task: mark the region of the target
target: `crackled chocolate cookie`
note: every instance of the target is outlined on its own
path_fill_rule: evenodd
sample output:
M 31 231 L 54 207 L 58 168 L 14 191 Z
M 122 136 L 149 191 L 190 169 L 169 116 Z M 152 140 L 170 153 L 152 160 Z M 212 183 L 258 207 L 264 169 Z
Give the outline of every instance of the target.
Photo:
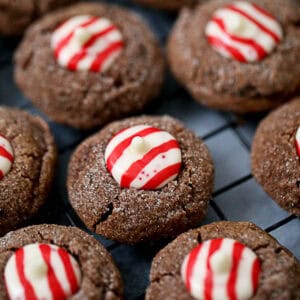
M 300 98 L 297 98 L 274 111 L 269 114 L 260 124 L 255 135 L 252 148 L 252 168 L 253 174 L 256 179 L 270 196 L 283 208 L 300 217 Z
M 54 175 L 54 171 L 56 159 L 56 150 L 53 138 L 46 122 L 39 117 L 31 115 L 23 111 L 6 107 L 0 107 L 0 236 L 4 234 L 10 230 L 19 226 L 37 213 L 39 209 L 44 203 L 47 197 Z
M 192 6 L 201 1 L 199 0 L 133 0 L 138 3 L 156 8 L 168 10 L 177 10 L 185 6 Z M 204 1 L 206 0 L 201 0 Z
M 193 9 L 184 9 L 181 14 L 171 34 L 168 45 L 168 56 L 171 67 L 178 80 L 183 84 L 196 100 L 210 107 L 240 113 L 250 113 L 268 110 L 300 93 L 300 5 L 298 1 L 290 0 L 254 0 L 246 1 L 212 0 Z
M 16 65 L 15 74 L 15 80 L 26 96 L 39 108 L 55 121 L 76 127 L 86 129 L 98 126 L 141 110 L 149 101 L 159 93 L 164 75 L 164 62 L 157 42 L 150 30 L 138 16 L 120 7 L 96 3 L 82 3 L 50 14 L 33 25 L 28 31 L 15 56 Z
M 178 121 L 170 117 L 141 116 L 112 123 L 96 134 L 84 141 L 75 151 L 70 161 L 67 184 L 70 201 L 73 207 L 86 226 L 95 232 L 111 239 L 127 243 L 136 243 L 175 236 L 193 226 L 197 226 L 206 213 L 208 204 L 213 188 L 213 164 L 207 148 L 204 143 Z
M 223 222 L 209 224 L 182 234 L 158 253 L 153 261 L 150 274 L 150 284 L 146 294 L 146 300 L 152 300 L 171 299 L 190 300 L 194 299 L 205 300 L 209 299 L 214 300 L 228 299 L 232 300 L 269 299 L 300 299 L 300 265 L 295 257 L 272 237 L 254 224 L 246 222 Z
M 28 300 L 41 299 L 45 300 L 58 299 L 62 300 L 89 299 L 109 300 L 118 299 L 122 299 L 123 289 L 120 274 L 106 249 L 101 245 L 92 237 L 77 228 L 54 225 L 36 225 L 11 232 L 0 239 L 0 277 L 4 279 L 0 281 L 0 300 L 9 300 L 21 299 Z
M 29 25 L 36 19 L 48 12 L 55 9 L 71 3 L 76 2 L 76 0 L 44 0 L 40 1 L 32 0 L 24 0 L 20 1 L 10 0 L 0 0 L 0 34 L 11 35 L 17 35 L 22 34 L 28 25 Z

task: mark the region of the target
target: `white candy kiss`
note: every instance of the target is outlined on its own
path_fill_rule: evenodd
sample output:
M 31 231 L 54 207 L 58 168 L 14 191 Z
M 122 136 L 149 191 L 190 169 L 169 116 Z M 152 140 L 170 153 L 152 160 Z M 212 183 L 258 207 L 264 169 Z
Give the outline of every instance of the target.
M 46 244 L 40 244 L 36 243 L 27 245 L 17 250 L 10 258 L 5 266 L 4 277 L 6 286 L 10 300 L 40 300 L 67 299 L 79 289 L 81 278 L 81 273 L 79 265 L 72 255 L 61 248 L 54 245 Z
M 262 59 L 273 51 L 277 44 L 279 44 L 283 36 L 283 31 L 280 24 L 276 19 L 263 9 L 253 3 L 242 1 L 236 1 L 229 5 L 216 10 L 206 27 L 205 32 L 209 42 L 215 50 L 224 56 L 238 60 L 242 62 L 254 62 Z
M 105 72 L 110 68 L 118 56 L 120 55 L 124 45 L 123 37 L 120 31 L 109 19 L 86 15 L 72 17 L 56 29 L 53 33 L 51 39 L 51 46 L 54 52 L 54 55 L 59 65 L 72 71 L 82 70 L 88 70 L 94 72 Z
M 256 255 L 251 249 L 236 241 L 228 238 L 205 241 L 193 249 L 184 259 L 181 270 L 183 280 L 189 293 L 196 299 L 203 300 L 211 299 L 212 300 L 248 300 L 255 294 L 259 280 L 260 268 L 259 261 Z
M 174 137 L 170 134 L 157 128 L 145 125 L 139 125 L 131 127 L 120 132 L 113 137 L 108 144 L 105 153 L 105 161 L 108 170 L 121 187 L 143 189 L 158 189 L 174 179 L 179 173 L 181 162 L 181 152 L 178 144 Z
M 6 138 L 1 135 L 0 136 L 0 180 L 10 171 L 14 158 L 14 156 L 13 149 L 10 143 Z

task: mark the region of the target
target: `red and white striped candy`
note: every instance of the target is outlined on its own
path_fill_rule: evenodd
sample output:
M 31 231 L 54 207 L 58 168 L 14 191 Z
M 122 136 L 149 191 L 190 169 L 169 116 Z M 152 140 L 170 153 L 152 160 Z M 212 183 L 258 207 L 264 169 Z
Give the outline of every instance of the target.
M 183 280 L 188 291 L 195 298 L 201 300 L 246 300 L 252 298 L 258 288 L 259 278 L 261 270 L 259 260 L 255 253 L 249 248 L 235 240 L 226 238 L 220 238 L 206 241 L 200 244 L 196 247 L 185 257 L 181 271 Z
M 5 283 L 10 300 L 65 300 L 76 293 L 80 287 L 81 273 L 79 265 L 75 259 L 65 250 L 54 245 L 46 244 L 40 244 L 36 243 L 27 245 L 19 249 L 11 256 L 6 265 L 4 275 Z
M 295 140 L 296 149 L 299 157 L 300 159 L 300 126 L 299 126 L 296 133 Z
M 0 134 L 0 180 L 10 171 L 12 164 L 14 160 L 14 155 L 12 147 L 10 143 L 5 137 Z
M 61 25 L 52 33 L 51 44 L 55 57 L 60 65 L 72 71 L 81 70 L 87 70 L 95 72 L 105 72 L 113 63 L 120 54 L 124 46 L 123 36 L 119 30 L 109 19 L 86 15 L 80 15 L 69 19 Z
M 261 60 L 271 53 L 280 42 L 283 36 L 283 31 L 279 22 L 270 14 L 262 8 L 253 3 L 242 1 L 236 1 L 231 4 L 220 9 L 216 10 L 206 27 L 205 32 L 208 40 L 212 47 L 223 56 L 235 59 L 244 63 L 249 62 L 253 62 Z
M 161 188 L 169 182 L 176 178 L 179 173 L 181 165 L 181 153 L 180 148 L 175 138 L 170 134 L 157 128 L 145 125 L 138 125 L 122 130 L 113 137 L 108 144 L 105 153 L 105 160 L 107 168 L 119 185 L 124 188 L 132 188 L 148 190 L 152 190 Z

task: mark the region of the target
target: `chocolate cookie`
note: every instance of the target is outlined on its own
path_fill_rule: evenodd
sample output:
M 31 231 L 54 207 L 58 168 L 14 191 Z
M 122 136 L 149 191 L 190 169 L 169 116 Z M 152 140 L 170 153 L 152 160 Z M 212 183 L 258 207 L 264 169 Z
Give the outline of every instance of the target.
M 252 168 L 253 174 L 256 179 L 270 196 L 283 208 L 300 217 L 300 98 L 297 98 L 274 111 L 269 114 L 260 124 L 255 135 L 252 147 Z
M 242 1 L 212 0 L 193 9 L 183 9 L 170 37 L 168 45 L 168 56 L 171 67 L 176 77 L 188 90 L 196 100 L 210 107 L 242 113 L 247 113 L 268 110 L 300 93 L 300 29 L 298 25 L 300 20 L 300 6 L 298 1 L 290 0 L 258 0 Z
M 15 78 L 18 85 L 28 98 L 51 118 L 57 122 L 84 129 L 95 127 L 141 110 L 149 101 L 159 93 L 164 74 L 164 64 L 161 51 L 155 38 L 149 29 L 139 17 L 132 13 L 119 7 L 97 3 L 82 3 L 50 14 L 33 25 L 28 31 L 15 56 L 16 63 Z
M 122 299 L 123 289 L 120 274 L 106 249 L 93 238 L 86 233 L 74 227 L 67 227 L 55 225 L 37 225 L 17 230 L 9 233 L 0 239 L 0 275 L 4 280 L 0 281 L 0 300 L 13 299 L 73 299 Z
M 29 25 L 36 19 L 48 12 L 62 6 L 75 2 L 77 0 L 45 0 L 41 1 L 29 0 L 16 1 L 6 0 L 0 0 L 0 34 L 11 35 L 15 35 L 22 34 L 28 25 Z
M 67 184 L 70 201 L 73 207 L 88 228 L 108 238 L 122 242 L 131 243 L 153 240 L 174 236 L 198 224 L 205 215 L 213 187 L 213 164 L 207 148 L 204 143 L 178 121 L 170 117 L 141 116 L 112 123 L 98 133 L 84 141 L 75 151 L 70 161 Z
M 133 0 L 138 3 L 156 8 L 168 10 L 177 10 L 185 6 L 192 6 L 199 2 L 199 0 L 163 0 L 165 1 L 157 0 Z
M 296 258 L 273 238 L 254 224 L 246 222 L 227 222 L 223 221 L 210 224 L 182 234 L 158 253 L 153 261 L 150 276 L 150 284 L 146 296 L 146 300 L 175 299 L 213 299 L 300 299 L 300 265 Z
M 0 236 L 22 224 L 38 212 L 39 208 L 43 205 L 47 197 L 54 175 L 54 171 L 56 159 L 56 150 L 53 138 L 47 124 L 39 117 L 30 115 L 26 112 L 20 110 L 4 107 L 0 107 Z

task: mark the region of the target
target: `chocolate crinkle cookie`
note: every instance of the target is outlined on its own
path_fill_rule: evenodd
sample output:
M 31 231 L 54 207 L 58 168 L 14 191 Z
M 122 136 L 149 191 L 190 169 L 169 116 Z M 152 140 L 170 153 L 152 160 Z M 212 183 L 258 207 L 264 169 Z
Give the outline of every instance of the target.
M 9 233 L 0 239 L 0 300 L 14 300 L 18 299 L 31 300 L 41 299 L 80 300 L 84 299 L 93 300 L 112 300 L 123 299 L 123 287 L 120 274 L 106 249 L 93 238 L 86 233 L 75 227 L 67 227 L 55 225 L 37 225 L 21 229 Z
M 159 93 L 164 78 L 164 61 L 156 39 L 150 30 L 138 16 L 120 7 L 97 3 L 83 3 L 54 12 L 48 15 L 29 28 L 15 56 L 15 79 L 19 87 L 32 102 L 52 119 L 57 122 L 84 129 L 100 126 L 106 123 L 142 110 L 147 103 Z
M 146 300 L 163 300 L 171 299 L 190 300 L 194 299 L 205 300 L 220 300 L 225 299 L 234 300 L 283 299 L 287 300 L 300 299 L 300 265 L 295 257 L 275 239 L 254 224 L 246 222 L 229 222 L 223 221 L 209 224 L 182 234 L 158 253 L 153 261 L 150 274 L 150 284 L 146 294 Z
M 54 175 L 56 159 L 56 149 L 52 135 L 46 122 L 39 117 L 31 115 L 21 110 L 4 107 L 0 107 L 0 236 L 4 234 L 10 230 L 19 226 L 37 213 L 39 209 L 44 203 L 48 195 Z
M 207 148 L 204 143 L 178 121 L 170 117 L 141 116 L 112 123 L 96 134 L 84 141 L 75 151 L 70 161 L 67 184 L 70 201 L 74 209 L 86 225 L 91 230 L 108 238 L 122 242 L 129 243 L 157 240 L 163 238 L 172 237 L 192 227 L 197 226 L 205 215 L 213 187 L 213 163 Z
M 297 98 L 274 111 L 269 114 L 260 124 L 255 135 L 252 147 L 252 171 L 255 178 L 262 186 L 265 190 L 281 207 L 300 217 L 300 98 Z
M 251 0 L 247 1 L 213 0 L 200 5 L 193 9 L 183 9 L 170 36 L 168 47 L 168 57 L 172 70 L 176 77 L 187 89 L 196 100 L 209 107 L 241 113 L 251 113 L 268 110 L 277 106 L 281 103 L 300 93 L 300 2 L 295 0 Z
M 27 26 L 31 24 L 32 22 L 46 13 L 50 11 L 63 6 L 69 4 L 76 2 L 76 0 L 23 0 L 19 1 L 15 0 L 0 0 L 0 34 L 9 35 L 18 35 L 23 33 Z
M 133 0 L 137 3 L 149 6 L 156 8 L 167 10 L 177 10 L 185 6 L 194 6 L 195 4 L 200 2 L 200 0 Z M 204 1 L 206 0 L 202 0 L 202 2 Z

